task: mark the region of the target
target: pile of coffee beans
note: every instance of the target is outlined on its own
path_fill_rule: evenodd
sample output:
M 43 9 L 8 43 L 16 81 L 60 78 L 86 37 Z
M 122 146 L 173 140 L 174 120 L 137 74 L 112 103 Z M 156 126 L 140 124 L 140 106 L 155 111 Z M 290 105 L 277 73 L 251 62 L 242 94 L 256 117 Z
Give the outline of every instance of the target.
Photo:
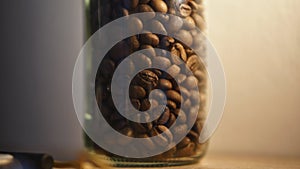
M 205 23 L 203 13 L 203 5 L 202 0 L 187 0 L 183 1 L 171 0 L 91 0 L 92 7 L 90 12 L 91 34 L 102 26 L 120 17 L 142 12 L 153 12 L 153 14 L 149 13 L 149 22 L 143 22 L 137 17 L 131 17 L 128 21 L 134 30 L 143 31 L 143 33 L 129 37 L 119 42 L 109 51 L 100 65 L 98 70 L 95 84 L 96 88 L 96 94 L 98 105 L 103 115 L 107 121 L 113 128 L 126 136 L 140 138 L 148 138 L 158 135 L 163 132 L 167 133 L 166 137 L 161 136 L 159 140 L 151 141 L 149 138 L 149 144 L 145 145 L 149 149 L 167 145 L 173 146 L 169 151 L 157 156 L 157 158 L 165 158 L 199 156 L 203 152 L 204 146 L 198 143 L 198 139 L 206 116 L 207 82 L 207 76 L 203 60 L 205 60 L 205 44 L 201 36 L 194 30 L 197 28 L 203 31 L 205 30 Z M 147 49 L 148 53 L 139 55 L 138 59 L 134 60 L 129 60 L 127 63 L 132 71 L 142 64 L 149 66 L 154 62 L 168 68 L 168 73 L 158 69 L 146 69 L 141 71 L 132 79 L 125 79 L 129 77 L 124 76 L 124 81 L 129 80 L 130 84 L 129 94 L 131 103 L 137 110 L 147 112 L 151 106 L 155 107 L 161 104 L 154 99 L 149 101 L 149 93 L 155 89 L 159 89 L 163 91 L 167 98 L 167 105 L 159 118 L 149 123 L 137 123 L 129 120 L 122 116 L 117 110 L 113 102 L 111 92 L 111 83 L 114 72 L 119 64 L 128 56 L 133 53 L 143 49 Z M 182 139 L 180 143 L 173 145 L 172 141 L 177 134 L 186 131 L 191 128 L 187 136 Z M 170 58 L 165 57 L 160 53 L 156 53 L 154 48 L 159 48 L 169 51 L 174 56 Z M 175 33 L 176 38 L 158 34 L 151 33 L 151 28 L 163 33 L 168 32 Z M 173 130 L 168 130 L 178 117 L 179 112 L 183 114 L 178 121 L 180 124 Z M 192 71 L 193 75 L 187 75 L 179 61 L 183 61 L 188 68 Z M 94 148 L 100 152 L 112 155 L 94 144 Z M 181 17 L 184 21 L 169 16 L 163 14 L 173 14 Z M 195 123 L 192 126 L 188 126 L 189 122 L 194 120 L 195 114 L 197 118 Z M 187 86 L 190 88 L 194 88 L 198 87 L 198 90 L 191 90 L 179 86 Z M 108 140 L 113 144 L 127 144 L 116 141 Z M 154 97 L 162 98 L 161 93 L 154 93 Z M 195 49 L 202 56 L 198 56 L 191 48 Z M 185 39 L 185 44 L 175 38 Z M 194 94 L 199 92 L 199 96 Z M 196 106 L 200 103 L 200 108 Z M 176 83 L 175 78 L 178 79 Z

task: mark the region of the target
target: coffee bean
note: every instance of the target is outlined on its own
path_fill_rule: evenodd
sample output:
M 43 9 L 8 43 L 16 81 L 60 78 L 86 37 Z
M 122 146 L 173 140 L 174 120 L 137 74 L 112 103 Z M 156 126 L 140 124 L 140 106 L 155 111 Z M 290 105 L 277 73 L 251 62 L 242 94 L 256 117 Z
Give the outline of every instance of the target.
M 164 79 L 160 79 L 158 84 L 158 88 L 161 89 L 172 89 L 172 83 L 168 80 Z
M 165 49 L 168 49 L 172 43 L 176 42 L 175 41 L 173 38 L 169 37 L 163 37 L 160 41 L 160 46 Z
M 198 83 L 198 81 L 195 76 L 191 75 L 192 76 L 187 77 L 183 83 L 183 87 L 184 85 L 187 89 L 192 90 L 190 89 L 195 89 L 197 87 Z
M 153 60 L 153 65 L 155 65 L 160 68 L 164 69 L 168 68 L 171 64 L 170 60 L 168 58 L 164 57 L 157 56 L 159 57 L 155 57 Z
M 170 75 L 172 77 L 176 77 L 180 72 L 180 67 L 174 64 L 175 65 L 173 65 L 167 69 L 167 71 Z
M 164 111 L 160 117 L 157 122 L 159 124 L 164 124 L 168 122 L 170 115 L 170 111 L 168 107 L 166 107 Z
M 197 27 L 201 30 L 204 30 L 205 28 L 205 22 L 203 18 L 199 15 L 195 13 L 192 14 L 192 18 L 193 18 L 195 22 Z
M 178 136 L 176 137 L 180 136 L 183 136 L 187 131 L 187 125 L 185 124 L 179 124 L 181 125 L 176 125 L 173 129 L 173 133 L 175 137 Z
M 139 2 L 139 0 L 122 0 L 124 7 L 129 10 L 132 9 L 136 8 Z
M 110 58 L 116 63 L 117 63 L 121 60 L 128 56 L 130 53 L 130 49 L 128 45 L 125 41 L 121 41 L 111 48 L 110 52 L 109 50 Z
M 183 110 L 180 110 L 180 113 L 178 117 L 177 116 L 179 123 L 186 123 L 187 119 L 186 114 Z
M 193 18 L 189 16 L 185 18 L 184 21 L 184 25 L 183 23 L 184 28 L 188 29 L 189 30 L 194 29 L 196 25 L 196 24 Z
M 190 70 L 194 72 L 195 71 L 198 69 L 199 69 L 200 65 L 199 67 L 200 63 L 197 55 L 193 55 L 189 57 L 186 64 L 190 69 Z
M 135 86 L 130 86 L 130 88 L 129 92 L 130 98 L 137 99 L 141 99 L 145 97 L 146 96 L 146 92 L 145 89 L 140 86 L 133 85 Z
M 168 145 L 168 138 L 167 138 L 160 134 L 159 133 L 156 128 L 154 128 L 150 131 L 150 135 L 152 136 L 156 136 L 152 138 L 153 141 L 159 146 L 160 146 L 164 147 Z
M 113 73 L 115 69 L 115 65 L 113 61 L 109 59 L 105 59 L 104 61 L 103 59 L 101 66 L 100 71 L 102 75 L 106 78 L 110 78 L 112 77 L 112 73 Z
M 142 111 L 146 111 L 150 109 L 151 105 L 149 100 L 147 99 L 143 99 L 141 102 L 140 110 Z
M 130 37 L 128 41 L 128 45 L 129 45 L 131 49 L 136 50 L 138 49 L 140 45 L 138 40 L 136 36 L 131 36 L 133 37 Z
M 139 137 L 140 138 L 144 138 L 142 143 L 146 148 L 150 150 L 154 150 L 156 148 L 155 145 L 151 139 L 147 134 L 144 134 Z
M 192 140 L 192 141 L 197 142 L 199 138 L 199 134 L 191 130 L 191 132 L 190 130 L 187 136 Z
M 141 85 L 144 88 L 148 90 L 150 90 L 156 87 L 158 83 L 159 78 L 158 77 L 155 73 L 149 70 L 143 70 L 142 72 L 138 73 L 137 78 L 137 83 Z
M 165 34 L 167 33 L 165 28 L 163 24 L 157 20 L 151 20 L 149 27 L 151 28 L 151 32 L 154 32 L 160 34 Z
M 168 11 L 168 8 L 166 4 L 163 0 L 151 0 L 151 5 L 156 12 L 160 12 L 165 13 Z
M 193 13 L 196 13 L 201 14 L 204 10 L 204 9 L 203 5 L 201 5 L 198 3 L 194 1 L 189 1 L 188 3 L 189 5 L 192 9 Z
M 169 21 L 170 22 L 165 23 L 165 25 L 167 32 L 177 32 L 183 25 L 183 20 L 180 18 L 176 16 L 170 16 Z
M 180 31 L 179 29 L 179 32 L 175 34 L 175 37 L 179 39 L 180 40 L 185 43 L 186 46 L 191 46 L 193 43 L 193 38 L 190 33 L 191 32 L 189 32 L 186 30 L 181 29 Z
M 185 100 L 185 102 L 183 104 L 183 108 L 185 111 L 189 110 L 192 104 L 190 100 L 191 99 L 189 99 Z
M 185 157 L 190 156 L 195 153 L 193 153 L 196 146 L 195 147 L 195 143 L 191 142 L 188 144 L 188 145 L 180 149 L 177 149 L 175 156 L 178 157 Z
M 174 124 L 175 124 L 176 118 L 174 114 L 172 113 L 170 113 L 170 116 L 168 122 L 164 125 L 169 128 Z M 176 133 L 173 134 L 176 135 Z
M 186 78 L 186 75 L 184 74 L 178 74 L 176 77 L 177 80 L 180 85 Z
M 183 4 L 185 3 L 181 4 L 180 4 L 179 8 L 179 12 L 181 16 L 185 17 L 189 16 L 192 12 L 192 11 L 191 7 L 187 4 Z
M 159 39 L 157 35 L 151 33 L 147 33 L 145 34 L 141 34 L 140 37 L 140 42 L 143 44 L 149 45 L 156 46 L 159 44 Z
M 184 137 L 177 145 L 177 148 L 180 149 L 186 147 L 191 141 L 188 137 Z
M 141 13 L 146 12 L 148 13 L 143 16 L 145 16 L 144 19 L 146 20 L 153 19 L 155 17 L 155 13 L 154 11 L 149 5 L 145 4 L 141 4 L 136 8 L 136 12 Z
M 139 18 L 132 16 L 130 18 L 129 16 L 128 23 L 128 30 L 130 30 L 130 32 L 134 32 L 134 33 L 138 32 L 142 32 L 143 28 L 143 24 L 141 20 Z
M 168 90 L 166 93 L 168 99 L 170 99 L 174 101 L 175 103 L 180 104 L 181 102 L 181 96 L 177 91 L 173 90 Z
M 167 106 L 172 110 L 176 109 L 177 107 L 176 103 L 170 100 L 167 100 Z
M 145 67 L 151 67 L 152 63 L 150 58 L 145 55 L 141 53 L 138 53 L 137 56 L 133 61 L 134 64 L 137 70 L 138 69 Z
M 154 49 L 151 45 L 141 45 L 141 47 L 139 48 L 144 49 L 148 49 L 142 53 L 144 53 L 144 54 L 150 57 L 152 57 L 156 55 L 156 53 Z
M 159 125 L 157 126 L 157 130 L 160 134 L 164 133 L 162 134 L 165 135 L 169 142 L 170 144 L 173 140 L 173 136 L 169 129 L 163 125 Z
M 134 107 L 138 110 L 140 109 L 141 104 L 139 100 L 137 99 L 132 99 L 131 102 Z

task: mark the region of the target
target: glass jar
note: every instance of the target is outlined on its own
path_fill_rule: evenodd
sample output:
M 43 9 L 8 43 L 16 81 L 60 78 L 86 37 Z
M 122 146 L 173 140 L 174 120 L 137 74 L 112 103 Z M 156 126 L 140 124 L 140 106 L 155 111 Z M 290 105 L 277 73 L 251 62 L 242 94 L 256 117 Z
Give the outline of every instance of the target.
M 146 146 L 147 150 L 160 149 L 161 145 L 169 147 L 164 151 L 141 158 L 116 154 L 100 146 L 86 134 L 85 139 L 86 147 L 91 156 L 111 161 L 113 165 L 120 166 L 164 166 L 188 164 L 197 162 L 206 153 L 207 143 L 201 144 L 198 140 L 206 117 L 207 87 L 207 73 L 205 67 L 205 41 L 202 35 L 195 30 L 205 31 L 205 21 L 203 13 L 203 0 L 85 0 L 86 14 L 86 37 L 88 38 L 105 25 L 121 17 L 147 12 L 143 19 L 137 15 L 128 19 L 129 28 L 116 27 L 116 34 L 123 29 L 137 29 L 140 33 L 123 39 L 114 45 L 105 56 L 99 65 L 94 85 L 98 107 L 88 106 L 85 125 L 94 125 L 95 110 L 99 109 L 106 121 L 114 130 L 123 135 L 134 138 L 151 138 L 165 132 L 166 136 L 159 139 L 149 139 L 144 148 L 134 147 L 129 148 L 125 151 L 144 151 Z M 152 120 L 140 123 L 129 119 L 119 112 L 125 110 L 131 104 L 137 111 L 145 113 Z M 117 93 L 129 93 L 129 98 L 118 96 L 114 99 L 112 95 L 113 83 L 113 77 L 117 69 L 122 62 L 128 66 L 122 69 L 124 73 L 115 86 Z M 111 147 L 121 145 L 126 149 L 127 143 L 112 137 L 105 131 L 99 132 Z M 84 61 L 88 72 L 93 66 L 94 59 Z M 123 107 L 115 104 L 114 100 L 122 97 L 124 103 Z M 128 56 L 143 49 L 145 53 L 139 54 L 126 60 Z M 126 72 L 132 72 L 137 71 L 132 78 L 126 77 Z M 159 67 L 149 68 L 155 64 L 167 68 L 164 70 Z M 122 84 L 129 82 L 128 90 Z M 184 133 L 183 137 L 177 136 L 179 132 Z M 92 98 L 86 98 L 89 102 L 93 102 Z M 174 143 L 175 139 L 180 140 Z M 173 36 L 169 36 L 170 31 Z M 171 126 L 175 126 L 171 131 Z M 142 68 L 146 65 L 147 69 Z M 96 46 L 93 50 L 97 50 Z

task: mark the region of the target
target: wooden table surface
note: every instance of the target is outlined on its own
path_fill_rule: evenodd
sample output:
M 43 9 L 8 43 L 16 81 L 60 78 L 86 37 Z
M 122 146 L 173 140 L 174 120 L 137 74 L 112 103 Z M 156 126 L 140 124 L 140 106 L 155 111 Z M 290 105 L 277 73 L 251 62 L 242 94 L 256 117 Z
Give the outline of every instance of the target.
M 300 157 L 296 158 L 297 157 L 282 157 L 260 156 L 256 156 L 234 155 L 230 155 L 226 154 L 224 155 L 208 155 L 203 158 L 198 164 L 182 166 L 174 167 L 164 167 L 164 169 L 300 169 Z M 87 165 L 81 165 L 83 166 L 79 168 L 81 169 L 99 169 L 99 168 L 91 166 L 88 162 Z M 141 168 L 116 168 L 119 169 L 143 169 Z M 163 169 L 161 168 L 148 168 L 151 169 Z M 101 167 L 104 168 L 108 168 L 106 167 Z M 54 168 L 57 169 L 59 168 Z

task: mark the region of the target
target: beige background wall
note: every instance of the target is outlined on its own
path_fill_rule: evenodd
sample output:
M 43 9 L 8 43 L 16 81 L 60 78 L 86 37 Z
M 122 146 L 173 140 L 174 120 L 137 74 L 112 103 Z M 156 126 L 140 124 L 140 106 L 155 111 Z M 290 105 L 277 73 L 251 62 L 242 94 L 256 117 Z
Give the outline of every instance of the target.
M 224 116 L 220 125 L 211 142 L 210 152 L 225 152 L 255 154 L 262 154 L 295 155 L 300 156 L 300 9 L 300 0 L 207 0 L 207 15 L 209 22 L 209 37 L 217 49 L 221 57 L 225 70 L 227 81 L 227 98 Z

